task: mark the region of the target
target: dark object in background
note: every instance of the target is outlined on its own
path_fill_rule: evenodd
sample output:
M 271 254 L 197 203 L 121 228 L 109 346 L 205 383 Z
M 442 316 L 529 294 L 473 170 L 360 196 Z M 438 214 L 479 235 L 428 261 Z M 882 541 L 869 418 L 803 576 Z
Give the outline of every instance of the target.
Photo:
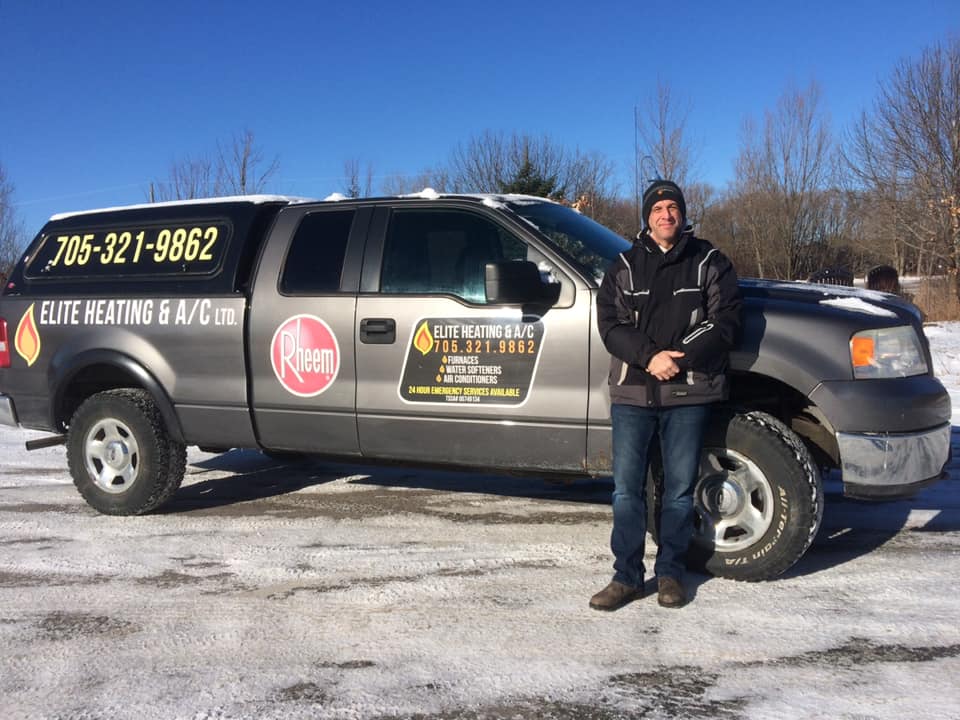
M 839 285 L 853 287 L 853 273 L 842 267 L 823 268 L 822 269 L 810 275 L 808 281 L 815 283 Z
M 901 294 L 901 287 L 899 281 L 899 277 L 896 269 L 888 265 L 879 265 L 870 269 L 866 275 L 866 289 L 873 290 L 896 294 Z

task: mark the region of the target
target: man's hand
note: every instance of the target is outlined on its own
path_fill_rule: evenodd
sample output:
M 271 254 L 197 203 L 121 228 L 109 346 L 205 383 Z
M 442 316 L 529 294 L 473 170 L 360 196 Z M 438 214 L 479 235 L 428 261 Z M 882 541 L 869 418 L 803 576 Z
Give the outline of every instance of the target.
M 683 352 L 672 350 L 663 350 L 654 355 L 645 370 L 661 381 L 671 380 L 680 370 L 674 359 L 685 356 Z

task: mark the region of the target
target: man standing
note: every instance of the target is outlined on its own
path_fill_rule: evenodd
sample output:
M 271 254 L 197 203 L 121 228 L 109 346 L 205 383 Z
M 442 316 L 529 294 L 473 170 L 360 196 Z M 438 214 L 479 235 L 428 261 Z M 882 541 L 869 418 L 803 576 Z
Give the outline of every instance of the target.
M 645 190 L 642 207 L 644 226 L 632 248 L 622 253 L 606 273 L 598 295 L 598 328 L 611 357 L 610 386 L 614 476 L 612 550 L 615 557 L 613 581 L 589 600 L 592 609 L 612 611 L 644 595 L 644 548 L 646 528 L 645 485 L 652 442 L 659 435 L 664 477 L 656 568 L 659 605 L 678 608 L 687 602 L 682 580 L 688 546 L 693 532 L 693 493 L 710 403 L 727 398 L 726 360 L 740 325 L 740 304 L 735 271 L 729 260 L 708 242 L 695 237 L 686 227 L 686 204 L 680 188 L 671 181 L 657 180 Z

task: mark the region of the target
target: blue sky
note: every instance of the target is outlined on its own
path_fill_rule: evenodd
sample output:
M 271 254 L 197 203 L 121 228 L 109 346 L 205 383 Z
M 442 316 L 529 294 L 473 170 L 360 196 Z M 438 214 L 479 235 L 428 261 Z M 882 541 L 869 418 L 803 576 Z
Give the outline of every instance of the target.
M 264 151 L 281 162 L 269 192 L 320 197 L 344 189 L 343 162 L 351 157 L 372 165 L 376 177 L 415 173 L 446 161 L 455 145 L 487 130 L 543 134 L 568 147 L 602 152 L 617 164 L 623 195 L 632 195 L 633 108 L 650 100 L 660 79 L 691 104 L 690 132 L 700 143 L 699 176 L 721 188 L 731 179 L 744 116 L 760 117 L 788 87 L 818 82 L 833 129 L 839 133 L 875 98 L 878 81 L 886 79 L 900 59 L 915 57 L 926 47 L 960 33 L 960 5 L 954 0 L 815 2 L 567 2 L 323 2 L 52 2 L 48 0 L 0 0 L 0 159 L 15 187 L 16 209 L 31 236 L 55 212 L 143 202 L 149 181 L 165 178 L 172 163 L 187 156 L 208 154 L 248 127 Z

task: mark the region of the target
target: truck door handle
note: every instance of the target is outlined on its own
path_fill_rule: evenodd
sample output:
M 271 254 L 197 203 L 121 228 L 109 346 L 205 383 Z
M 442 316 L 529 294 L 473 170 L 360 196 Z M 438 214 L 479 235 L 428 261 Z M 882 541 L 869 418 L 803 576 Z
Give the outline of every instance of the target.
M 360 341 L 367 344 L 393 344 L 396 340 L 396 323 L 394 319 L 386 318 L 363 318 L 360 324 Z

